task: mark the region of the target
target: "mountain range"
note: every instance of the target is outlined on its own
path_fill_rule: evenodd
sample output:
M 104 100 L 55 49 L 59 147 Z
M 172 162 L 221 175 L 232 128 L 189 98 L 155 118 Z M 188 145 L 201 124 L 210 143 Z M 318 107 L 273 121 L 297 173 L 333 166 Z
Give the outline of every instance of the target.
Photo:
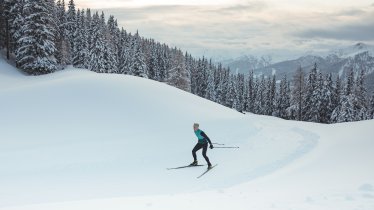
M 267 76 L 274 75 L 279 79 L 285 74 L 290 79 L 295 71 L 300 67 L 306 72 L 309 72 L 316 62 L 318 69 L 324 73 L 332 73 L 334 79 L 338 75 L 344 79 L 349 69 L 353 69 L 356 75 L 360 72 L 361 69 L 364 69 L 366 74 L 366 85 L 369 93 L 370 92 L 374 91 L 374 46 L 369 45 L 362 43 L 357 43 L 357 44 L 343 48 L 332 50 L 324 55 L 312 55 L 312 54 L 303 56 L 296 59 L 283 61 L 271 64 L 268 64 L 263 58 L 259 59 L 253 56 L 243 56 L 233 60 L 221 62 L 226 66 L 230 68 L 233 73 L 241 73 L 248 74 L 249 70 L 254 70 L 254 75 L 259 76 L 263 75 Z

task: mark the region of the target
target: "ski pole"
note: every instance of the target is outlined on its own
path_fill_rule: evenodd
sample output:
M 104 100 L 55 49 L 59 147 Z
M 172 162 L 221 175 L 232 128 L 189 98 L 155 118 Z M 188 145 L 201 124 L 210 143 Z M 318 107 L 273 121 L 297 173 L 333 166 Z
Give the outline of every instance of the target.
M 238 147 L 213 147 L 216 148 L 240 148 Z
M 219 145 L 226 145 L 224 144 L 216 143 L 212 143 L 212 144 Z

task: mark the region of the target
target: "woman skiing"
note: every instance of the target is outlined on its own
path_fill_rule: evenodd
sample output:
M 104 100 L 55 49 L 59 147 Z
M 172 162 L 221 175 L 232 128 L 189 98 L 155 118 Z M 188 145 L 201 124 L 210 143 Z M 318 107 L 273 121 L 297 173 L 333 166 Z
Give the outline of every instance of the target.
M 196 135 L 198 139 L 198 143 L 195 146 L 192 151 L 192 154 L 194 159 L 193 163 L 189 164 L 192 166 L 194 166 L 198 165 L 197 157 L 196 156 L 196 152 L 201 149 L 203 149 L 202 154 L 206 161 L 208 165 L 208 169 L 210 169 L 212 166 L 211 161 L 210 163 L 209 159 L 206 154 L 207 152 L 208 144 L 209 142 L 210 148 L 211 149 L 213 149 L 213 146 L 211 141 L 207 135 L 201 130 L 199 129 L 199 125 L 198 123 L 194 123 L 193 127 L 195 135 Z

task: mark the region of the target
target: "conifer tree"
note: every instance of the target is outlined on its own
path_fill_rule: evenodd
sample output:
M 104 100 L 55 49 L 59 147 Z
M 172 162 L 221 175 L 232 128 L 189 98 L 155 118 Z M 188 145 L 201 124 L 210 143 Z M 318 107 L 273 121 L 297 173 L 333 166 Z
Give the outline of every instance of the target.
M 137 76 L 147 78 L 147 66 L 146 66 L 144 54 L 141 47 L 141 40 L 139 36 L 138 32 L 134 35 L 133 39 L 132 48 L 134 54 L 133 55 L 131 63 L 131 74 Z
M 207 84 L 207 88 L 205 94 L 205 98 L 212 101 L 216 101 L 215 84 L 214 78 L 214 74 L 213 69 L 209 68 L 208 70 L 207 68 L 207 73 L 208 77 L 207 81 L 205 81 Z
M 168 78 L 167 82 L 168 84 L 183 90 L 190 92 L 190 84 L 189 77 L 188 73 L 186 69 L 185 60 L 183 54 L 180 50 L 177 50 L 176 47 L 173 51 L 173 56 L 172 63 L 171 67 L 168 72 Z
M 8 34 L 9 38 L 7 54 L 11 52 L 15 52 L 16 53 L 18 47 L 18 41 L 21 37 L 22 36 L 22 32 L 21 27 L 25 24 L 26 10 L 24 9 L 26 1 L 22 0 L 5 0 L 5 6 L 4 4 L 6 10 L 4 16 L 5 14 L 8 19 L 8 25 L 9 29 Z
M 264 75 L 262 75 L 261 78 L 261 80 L 257 80 L 257 89 L 255 106 L 254 113 L 259 114 L 264 114 L 265 112 L 266 94 L 266 83 Z
M 336 122 L 337 123 L 354 121 L 355 117 L 356 118 L 355 114 L 354 105 L 354 98 L 351 96 L 353 95 L 344 95 L 341 97 L 340 104 L 338 107 L 336 107 L 332 114 L 331 118 L 332 122 Z
M 117 20 L 114 19 L 114 16 L 110 15 L 108 21 L 107 26 L 107 30 L 106 34 L 108 42 L 108 47 L 110 50 L 112 58 L 111 57 L 114 66 L 115 66 L 113 70 L 111 71 L 114 73 L 118 73 L 117 71 L 119 67 L 120 46 L 121 42 L 120 44 L 121 33 L 120 29 L 119 29 Z
M 97 12 L 93 15 L 92 20 L 90 28 L 91 26 L 91 40 L 90 42 L 91 44 L 89 48 L 89 61 L 90 59 L 89 68 L 91 70 L 100 73 L 104 73 L 105 71 L 104 56 L 104 45 L 105 45 L 100 18 L 98 12 Z
M 284 75 L 280 83 L 279 92 L 277 98 L 277 112 L 276 116 L 277 116 L 284 119 L 288 119 L 288 114 L 287 110 L 290 106 L 290 98 L 289 87 L 286 74 Z
M 320 92 L 319 88 L 321 84 L 321 82 L 319 79 L 317 69 L 317 64 L 315 63 L 308 76 L 306 90 L 305 101 L 303 109 L 304 113 L 303 114 L 303 118 L 301 118 L 305 121 L 313 121 L 317 122 L 319 117 L 318 114 L 318 109 L 320 105 L 320 101 L 318 97 L 319 97 Z
M 356 97 L 357 100 L 355 106 L 357 113 L 356 120 L 365 120 L 370 118 L 368 115 L 367 96 L 367 92 L 365 86 L 365 70 L 363 69 L 362 68 L 356 80 L 355 84 L 354 93 Z
M 305 91 L 306 87 L 305 80 L 305 74 L 302 68 L 300 66 L 295 73 L 293 79 L 292 101 L 292 106 L 291 110 L 295 110 L 296 114 L 295 115 L 295 119 L 297 120 L 301 120 L 304 118 L 303 113 L 303 107 L 305 103 Z
M 273 115 L 275 102 L 276 90 L 276 84 L 275 75 L 272 75 L 274 76 L 268 78 L 266 88 L 266 94 L 264 112 L 265 115 Z
M 244 108 L 244 103 L 245 103 L 244 99 L 245 89 L 244 85 L 245 81 L 244 76 L 243 74 L 238 74 L 236 78 L 237 82 L 236 81 L 237 88 L 236 86 L 237 92 L 237 98 L 238 102 L 236 108 L 237 111 L 241 112 L 245 111 Z
M 12 44 L 13 40 L 11 34 L 11 24 L 14 19 L 16 15 L 11 13 L 11 8 L 12 8 L 14 4 L 18 4 L 18 0 L 14 2 L 9 0 L 0 0 L 0 49 L 2 48 L 6 48 L 6 54 L 8 61 L 10 58 L 10 53 L 12 50 Z
M 69 0 L 67 13 L 66 14 L 66 19 L 67 21 L 65 25 L 66 28 L 67 38 L 70 44 L 70 51 L 72 52 L 74 48 L 74 34 L 77 27 L 76 24 L 76 15 L 77 17 L 76 10 L 74 0 Z M 73 54 L 71 59 L 75 56 Z
M 254 88 L 254 75 L 253 71 L 254 70 L 250 71 L 248 76 L 247 83 L 247 102 L 246 111 L 251 112 L 253 112 L 254 106 L 255 93 Z
M 63 67 L 67 65 L 71 60 L 70 43 L 68 39 L 67 40 L 67 35 L 68 33 L 66 29 L 67 20 L 65 6 L 65 1 L 63 0 L 58 0 L 56 6 L 56 24 L 57 28 L 56 37 L 56 52 L 55 56 L 57 60 L 57 63 L 61 65 Z
M 354 73 L 352 68 L 351 68 L 348 73 L 347 76 L 347 81 L 345 89 L 345 94 L 346 96 L 350 95 L 354 93 Z
M 103 69 L 102 73 L 116 73 L 117 71 L 117 67 L 118 65 L 116 56 L 117 52 L 112 48 L 114 47 L 112 43 L 112 35 L 114 36 L 114 34 L 113 34 L 109 35 L 109 30 L 105 20 L 105 16 L 103 12 L 102 12 L 100 16 L 100 28 L 103 39 L 104 44 L 102 49 L 102 53 L 103 59 L 102 57 Z
M 25 4 L 23 9 L 24 21 L 20 29 L 20 34 L 17 40 L 17 48 L 16 53 L 17 61 L 17 65 L 26 72 L 33 75 L 37 75 L 50 73 L 56 70 L 55 48 L 55 34 L 53 13 L 50 2 L 43 0 L 25 0 Z
M 370 105 L 369 112 L 369 119 L 374 119 L 374 92 L 373 92 L 371 97 L 369 107 Z
M 86 18 L 84 10 L 80 11 L 78 8 L 76 20 L 77 21 L 75 25 L 77 26 L 74 36 L 74 45 L 73 54 L 74 56 L 73 61 L 73 65 L 78 68 L 85 68 L 86 64 L 86 60 L 89 58 L 88 51 L 87 33 L 86 22 L 85 20 Z

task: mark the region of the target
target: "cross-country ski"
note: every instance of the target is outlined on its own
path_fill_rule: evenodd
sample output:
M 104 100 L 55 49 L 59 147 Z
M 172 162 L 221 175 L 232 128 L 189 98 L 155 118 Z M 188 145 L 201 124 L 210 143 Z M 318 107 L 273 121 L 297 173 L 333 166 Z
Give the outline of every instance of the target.
M 200 178 L 210 171 L 219 164 L 216 164 L 211 167 L 207 169 L 205 169 L 207 170 L 196 178 Z
M 205 166 L 203 165 L 185 165 L 187 166 L 183 166 L 171 168 L 167 168 L 167 170 L 180 169 L 192 167 Z

